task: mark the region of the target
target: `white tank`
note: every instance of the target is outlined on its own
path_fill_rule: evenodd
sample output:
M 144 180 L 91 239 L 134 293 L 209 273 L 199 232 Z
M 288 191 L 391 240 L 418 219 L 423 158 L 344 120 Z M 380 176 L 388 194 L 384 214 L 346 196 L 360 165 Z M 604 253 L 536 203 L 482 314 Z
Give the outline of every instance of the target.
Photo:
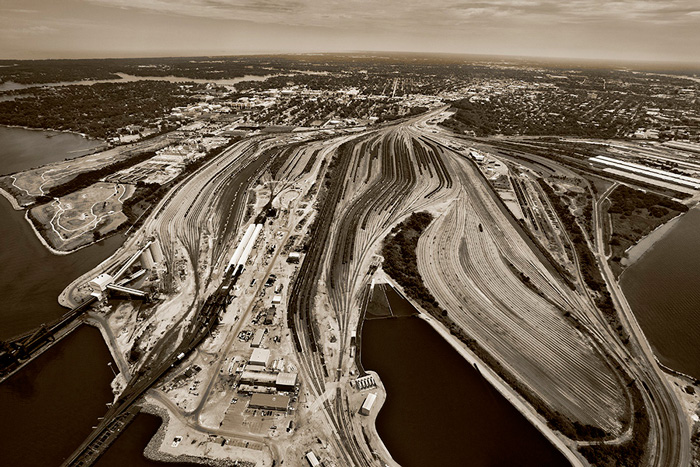
M 232 267 L 236 267 L 243 251 L 246 247 L 251 236 L 252 236 L 255 229 L 255 224 L 250 224 L 236 249 L 228 265 L 227 270 Z
M 145 249 L 141 254 L 140 256 L 140 260 L 142 265 L 144 269 L 152 269 L 154 265 L 154 262 L 153 257 L 149 249 Z

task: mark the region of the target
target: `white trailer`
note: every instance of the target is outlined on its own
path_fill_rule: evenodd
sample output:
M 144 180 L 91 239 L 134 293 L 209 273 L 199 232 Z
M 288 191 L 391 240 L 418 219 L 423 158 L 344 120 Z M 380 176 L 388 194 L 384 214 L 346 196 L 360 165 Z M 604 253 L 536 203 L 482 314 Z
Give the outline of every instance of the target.
M 313 452 L 314 451 L 310 451 L 306 454 L 306 458 L 311 467 L 316 467 L 320 466 L 320 462 L 316 456 Z
M 370 414 L 373 405 L 376 399 L 376 395 L 375 393 L 371 393 L 369 394 L 368 394 L 360 410 L 360 414 L 364 415 L 366 416 Z

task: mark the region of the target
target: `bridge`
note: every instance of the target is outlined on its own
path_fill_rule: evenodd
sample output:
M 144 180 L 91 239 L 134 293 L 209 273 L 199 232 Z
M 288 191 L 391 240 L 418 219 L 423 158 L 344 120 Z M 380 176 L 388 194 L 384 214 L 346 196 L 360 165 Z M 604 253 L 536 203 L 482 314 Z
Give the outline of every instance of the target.
M 53 322 L 43 324 L 37 328 L 4 341 L 0 342 L 0 383 L 6 379 L 22 367 L 51 346 L 55 342 L 64 337 L 78 327 L 77 318 L 98 301 L 98 297 L 93 295 L 71 310 Z M 125 285 L 145 273 L 144 269 L 115 284 L 116 282 L 152 243 L 148 242 L 139 250 L 118 270 L 114 277 L 109 277 L 109 283 L 105 284 L 103 290 L 107 289 L 111 291 L 142 299 L 148 299 L 148 293 Z
M 24 365 L 44 351 L 59 338 L 64 337 L 78 326 L 72 326 L 74 320 L 86 311 L 98 299 L 93 296 L 71 310 L 55 321 L 48 324 L 43 324 L 38 328 L 0 343 L 0 382 L 5 380 Z

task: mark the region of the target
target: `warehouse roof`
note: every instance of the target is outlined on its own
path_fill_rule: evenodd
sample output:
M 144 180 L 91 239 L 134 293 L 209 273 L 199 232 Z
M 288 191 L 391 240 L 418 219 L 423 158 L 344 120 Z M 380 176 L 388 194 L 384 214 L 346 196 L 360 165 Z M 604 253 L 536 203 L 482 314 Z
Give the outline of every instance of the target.
M 251 396 L 249 407 L 253 408 L 257 408 L 277 410 L 281 410 L 286 411 L 288 407 L 290 398 L 287 396 L 275 394 L 264 394 L 256 393 Z
M 276 385 L 281 386 L 294 386 L 297 381 L 297 373 L 290 373 L 282 372 L 277 375 Z

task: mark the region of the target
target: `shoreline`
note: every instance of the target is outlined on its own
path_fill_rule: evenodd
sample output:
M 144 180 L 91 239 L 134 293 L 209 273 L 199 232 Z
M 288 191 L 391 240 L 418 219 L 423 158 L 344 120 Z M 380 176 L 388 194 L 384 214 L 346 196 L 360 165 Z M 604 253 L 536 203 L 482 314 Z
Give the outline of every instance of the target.
M 63 256 L 71 254 L 85 248 L 95 245 L 104 240 L 114 235 L 119 234 L 120 229 L 114 230 L 97 241 L 93 241 L 70 250 L 60 250 L 55 248 L 49 244 L 47 239 L 39 232 L 33 222 L 29 218 L 29 210 L 27 209 L 25 213 L 24 218 L 31 227 L 35 235 L 47 250 L 51 253 L 58 256 Z
M 101 142 L 106 145 L 108 144 L 105 140 L 72 130 L 65 130 L 50 128 L 45 128 L 31 127 L 19 125 L 0 124 L 0 127 L 8 128 L 21 129 L 33 131 L 46 132 L 64 133 L 77 135 L 82 137 L 87 140 L 92 141 L 97 141 Z M 89 148 L 85 151 L 95 149 L 93 148 Z
M 573 467 L 582 467 L 586 464 L 582 461 L 583 457 L 576 450 L 577 442 L 566 438 L 562 438 L 547 425 L 547 421 L 536 413 L 532 407 L 497 375 L 494 371 L 452 334 L 440 323 L 432 317 L 410 298 L 405 294 L 404 290 L 389 277 L 385 274 L 387 283 L 393 287 L 403 295 L 419 313 L 417 317 L 430 325 L 466 362 L 474 367 L 487 382 L 495 389 L 538 431 L 570 462 Z
M 36 227 L 33 223 L 29 218 L 29 210 L 26 210 L 25 213 L 24 218 L 31 227 L 34 233 L 39 240 L 47 250 L 51 253 L 58 256 L 64 256 L 74 252 L 84 247 L 81 247 L 75 250 L 65 252 L 60 250 L 54 249 L 36 228 Z
M 651 250 L 657 242 L 663 239 L 685 214 L 691 211 L 689 210 L 684 213 L 680 213 L 666 222 L 660 225 L 643 237 L 635 244 L 630 247 L 624 252 L 627 256 L 623 265 L 624 268 L 618 277 L 618 282 L 621 280 L 624 273 L 628 268 L 643 258 L 645 254 Z
M 19 204 L 15 198 L 8 192 L 2 188 L 0 188 L 0 195 L 9 201 L 11 205 L 14 211 L 20 211 L 25 210 Z
M 369 427 L 370 435 L 375 438 L 371 441 L 376 441 L 382 453 L 382 457 L 393 467 L 401 467 L 394 459 L 391 453 L 380 436 L 376 427 L 376 421 L 382 408 L 384 405 L 388 397 L 388 392 L 377 372 L 372 370 L 365 370 L 365 373 L 374 377 L 377 390 L 377 399 L 375 402 L 377 406 L 376 410 L 371 411 L 366 424 Z M 372 448 L 368 441 L 368 447 Z

